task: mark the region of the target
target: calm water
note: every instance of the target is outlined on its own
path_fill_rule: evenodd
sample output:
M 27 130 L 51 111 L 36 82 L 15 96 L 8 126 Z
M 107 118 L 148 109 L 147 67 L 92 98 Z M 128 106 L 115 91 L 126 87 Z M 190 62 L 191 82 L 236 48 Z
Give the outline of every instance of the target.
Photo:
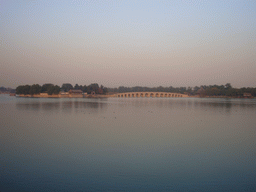
M 19 98 L 0 95 L 0 192 L 65 191 L 188 191 L 256 191 L 256 99 L 216 99 L 184 98 L 134 98 L 88 99 L 64 98 L 60 99 L 40 98 Z

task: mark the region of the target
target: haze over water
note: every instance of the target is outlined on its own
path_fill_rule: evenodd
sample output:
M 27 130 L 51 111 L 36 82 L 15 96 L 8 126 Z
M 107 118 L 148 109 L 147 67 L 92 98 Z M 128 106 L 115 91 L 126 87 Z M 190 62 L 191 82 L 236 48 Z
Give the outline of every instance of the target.
M 0 102 L 1 153 L 0 162 L 0 191 L 6 192 L 21 191 L 157 191 L 255 191 L 256 166 L 255 157 L 256 144 L 255 123 L 256 99 L 216 99 L 184 98 L 110 98 L 106 99 L 64 98 L 56 99 L 44 98 L 19 98 L 0 95 Z
M 105 1 L 99 0 L 72 0 L 54 1 L 50 0 L 24 1 L 0 1 L 0 86 L 10 87 L 14 88 L 23 84 L 37 84 L 52 83 L 60 86 L 64 83 L 87 85 L 98 82 L 106 87 L 131 86 L 145 86 L 149 87 L 168 86 L 181 87 L 179 86 L 224 85 L 229 82 L 235 88 L 248 87 L 256 87 L 256 56 L 255 51 L 256 37 L 256 0 L 221 0 L 197 1 L 138 0 L 121 1 L 109 0 Z

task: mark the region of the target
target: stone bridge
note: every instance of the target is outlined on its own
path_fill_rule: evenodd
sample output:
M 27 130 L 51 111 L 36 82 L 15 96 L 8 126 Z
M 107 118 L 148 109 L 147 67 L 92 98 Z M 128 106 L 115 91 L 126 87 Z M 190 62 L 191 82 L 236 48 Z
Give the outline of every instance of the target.
M 162 92 L 128 92 L 124 93 L 118 93 L 114 95 L 117 97 L 123 98 L 126 97 L 188 97 L 188 95 L 179 93 Z

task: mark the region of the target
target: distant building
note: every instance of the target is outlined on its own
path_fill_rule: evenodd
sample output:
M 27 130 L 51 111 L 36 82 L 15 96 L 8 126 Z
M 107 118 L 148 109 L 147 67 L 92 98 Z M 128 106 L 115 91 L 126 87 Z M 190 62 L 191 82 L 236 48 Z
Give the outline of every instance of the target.
M 82 90 L 70 89 L 69 92 L 69 97 L 80 97 L 78 98 L 83 97 L 83 93 Z
M 48 97 L 48 93 L 40 93 L 40 96 L 47 97 Z
M 251 93 L 244 93 L 243 96 L 247 98 L 252 98 L 252 97 Z
M 63 98 L 68 97 L 69 97 L 69 92 L 60 92 L 60 97 L 65 97 Z
M 81 94 L 83 93 L 82 90 L 70 89 L 69 92 L 69 94 L 74 94 L 72 95 Z

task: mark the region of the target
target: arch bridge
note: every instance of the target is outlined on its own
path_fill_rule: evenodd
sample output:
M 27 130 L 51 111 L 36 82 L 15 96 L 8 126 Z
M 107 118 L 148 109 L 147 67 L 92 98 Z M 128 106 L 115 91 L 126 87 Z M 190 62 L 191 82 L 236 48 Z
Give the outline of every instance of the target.
M 188 97 L 188 95 L 179 93 L 162 92 L 128 92 L 124 93 L 119 93 L 115 94 L 116 97 L 123 98 L 128 97 L 126 98 L 133 97 Z

